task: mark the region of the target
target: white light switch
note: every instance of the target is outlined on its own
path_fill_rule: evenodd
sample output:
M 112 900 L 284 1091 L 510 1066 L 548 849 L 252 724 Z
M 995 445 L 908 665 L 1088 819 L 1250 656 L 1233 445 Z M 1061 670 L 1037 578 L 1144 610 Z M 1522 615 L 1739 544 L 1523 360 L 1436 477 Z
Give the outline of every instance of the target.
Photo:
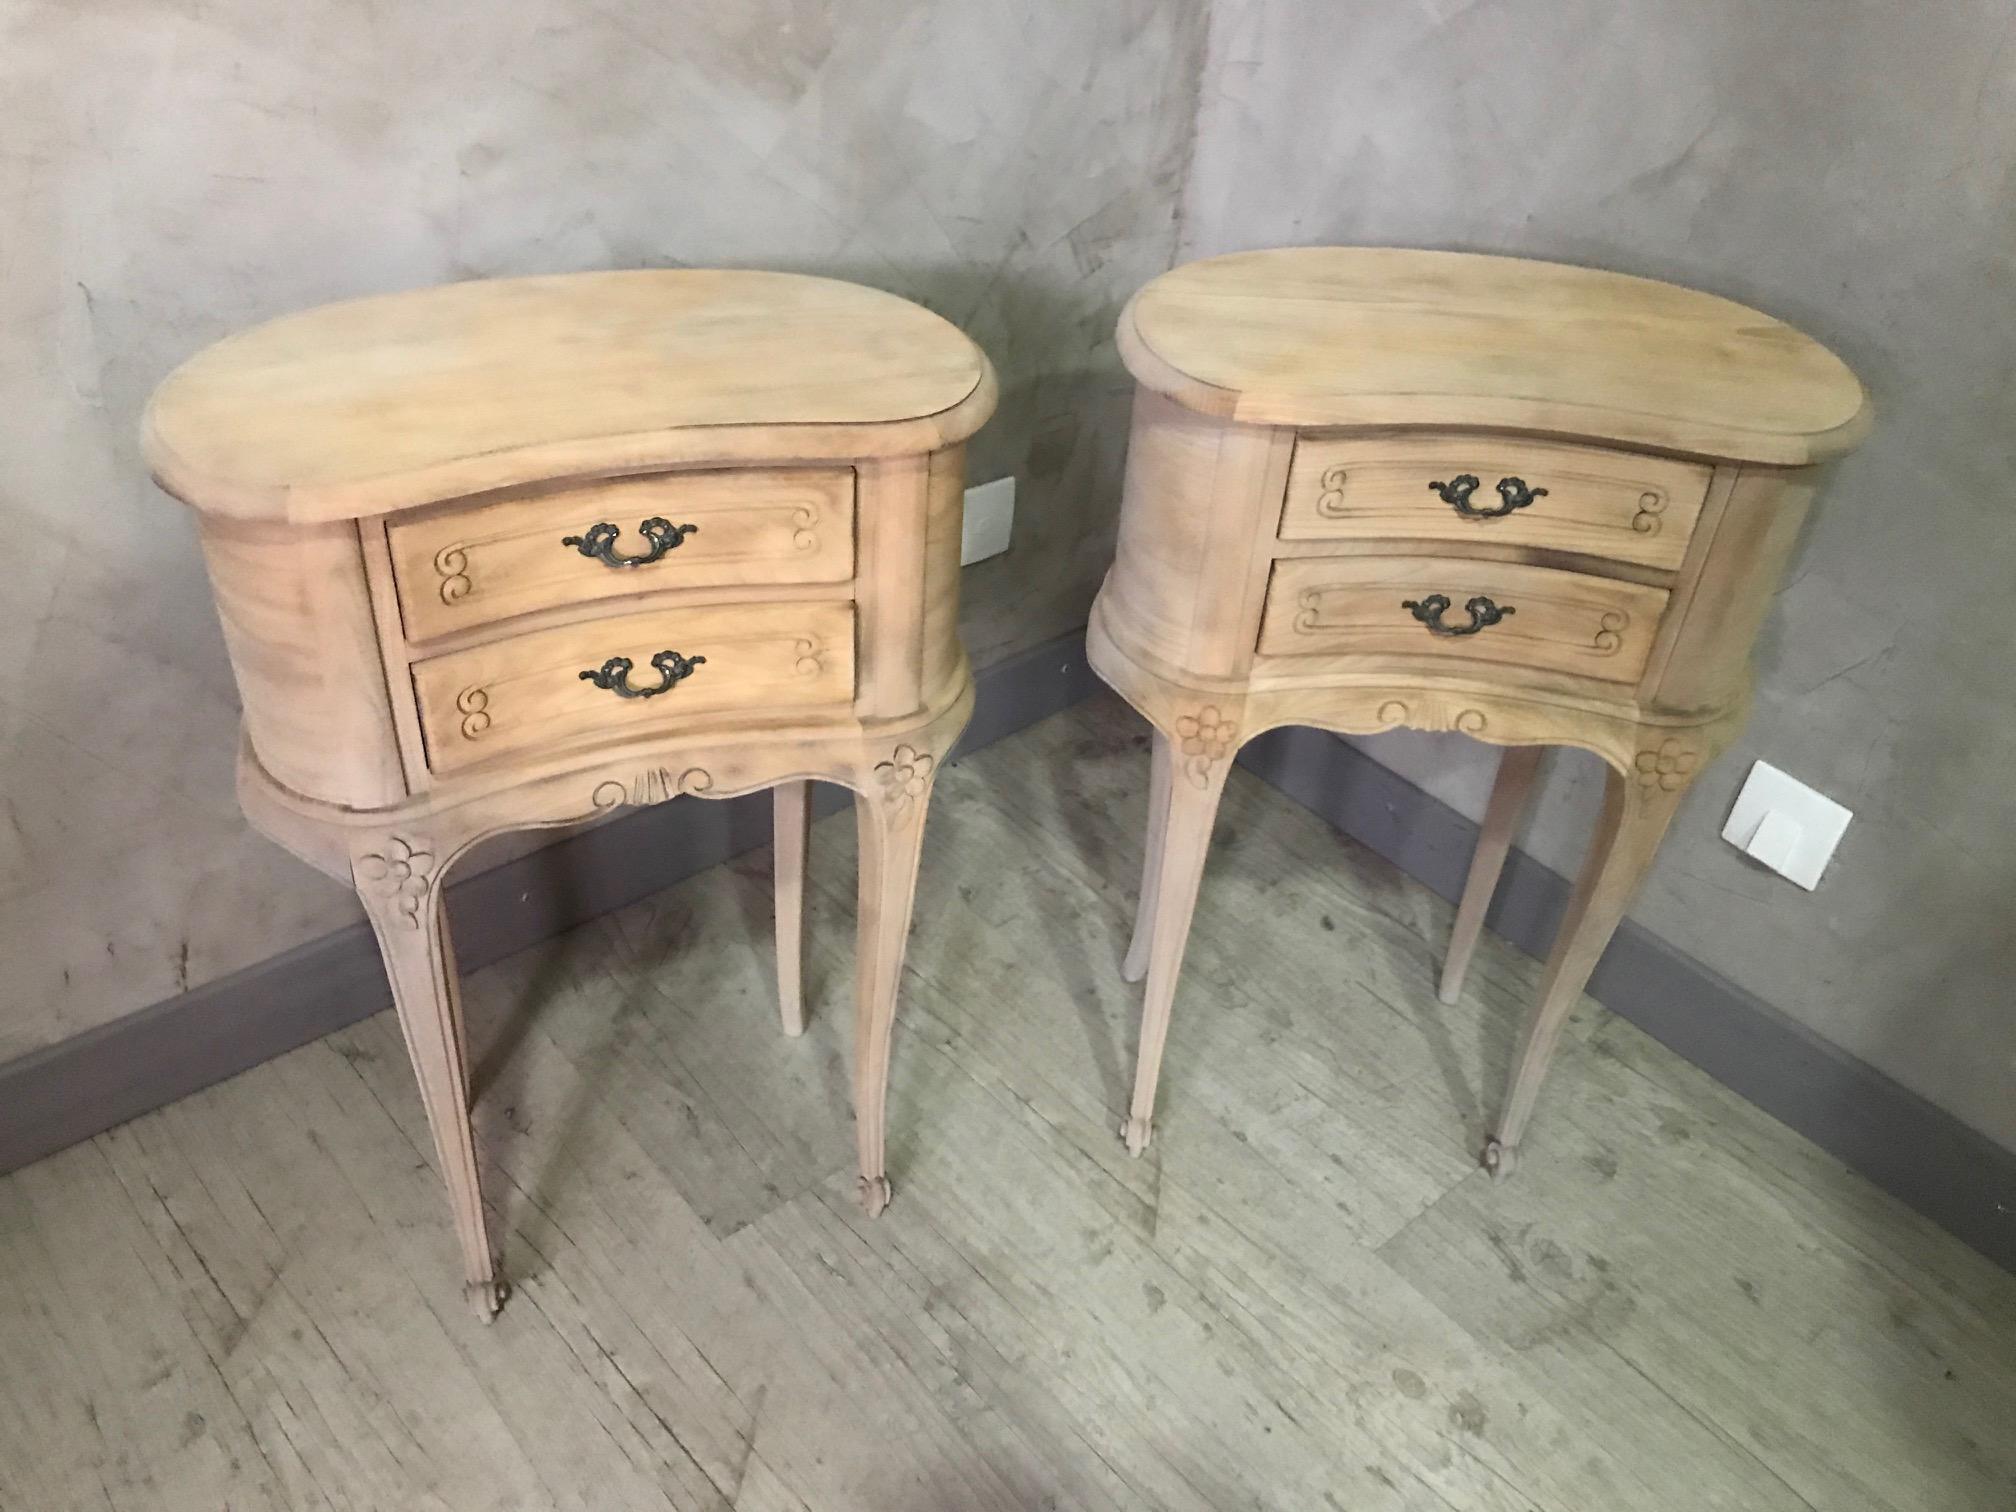
M 1011 475 L 965 490 L 960 564 L 964 566 L 1007 552 L 1011 543 L 1016 479 Z
M 1810 891 L 1815 889 L 1852 816 L 1851 811 L 1765 762 L 1757 761 L 1737 798 L 1723 832 L 1723 838 L 1762 863 Z

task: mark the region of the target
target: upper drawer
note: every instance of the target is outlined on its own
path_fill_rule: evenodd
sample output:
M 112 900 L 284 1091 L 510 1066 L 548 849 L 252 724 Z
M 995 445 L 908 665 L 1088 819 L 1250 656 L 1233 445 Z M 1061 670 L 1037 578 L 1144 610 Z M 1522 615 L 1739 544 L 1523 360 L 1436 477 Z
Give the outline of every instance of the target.
M 853 573 L 854 474 L 850 468 L 745 470 L 662 474 L 573 487 L 392 522 L 387 532 L 405 633 L 414 642 L 540 609 L 675 588 L 843 582 Z
M 1712 471 L 1705 466 L 1635 453 L 1486 437 L 1416 435 L 1384 438 L 1303 439 L 1294 452 L 1280 536 L 1287 540 L 1393 538 L 1494 542 L 1575 552 L 1669 570 L 1679 567 L 1706 495 Z
M 852 604 L 810 601 L 668 608 L 625 614 L 515 635 L 419 661 L 411 671 L 430 770 L 449 772 L 502 753 L 602 734 L 614 736 L 731 712 L 747 715 L 851 704 L 854 678 Z
M 1395 556 L 1282 559 L 1273 568 L 1258 647 L 1262 656 L 1330 655 L 1415 656 L 1496 663 L 1620 682 L 1635 682 L 1642 676 L 1668 596 L 1665 591 L 1615 579 L 1530 565 L 1451 557 Z

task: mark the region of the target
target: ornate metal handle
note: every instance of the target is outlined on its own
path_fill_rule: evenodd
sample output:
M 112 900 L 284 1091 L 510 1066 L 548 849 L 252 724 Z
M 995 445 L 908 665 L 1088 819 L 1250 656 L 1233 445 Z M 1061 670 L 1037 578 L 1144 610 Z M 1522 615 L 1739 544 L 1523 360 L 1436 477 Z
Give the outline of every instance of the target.
M 1415 618 L 1433 634 L 1443 636 L 1460 636 L 1473 635 L 1515 613 L 1513 606 L 1499 606 L 1487 596 L 1480 595 L 1469 598 L 1464 607 L 1470 618 L 1468 625 L 1454 625 L 1443 623 L 1442 616 L 1451 606 L 1451 600 L 1446 594 L 1436 593 L 1419 600 L 1402 601 L 1401 607 L 1410 610 Z
M 621 698 L 649 698 L 668 691 L 707 660 L 704 656 L 687 657 L 673 650 L 663 650 L 652 657 L 650 666 L 660 674 L 661 680 L 656 686 L 634 687 L 627 678 L 634 664 L 630 658 L 619 656 L 611 657 L 598 669 L 582 670 L 579 679 L 593 682 L 597 687 L 615 692 Z
M 635 555 L 626 555 L 616 552 L 615 547 L 621 528 L 614 523 L 602 522 L 592 525 L 584 535 L 561 537 L 561 545 L 576 547 L 582 556 L 599 559 L 610 568 L 632 568 L 653 563 L 681 544 L 685 536 L 697 532 L 697 524 L 674 525 L 664 517 L 652 517 L 641 521 L 637 531 L 652 545 L 648 552 Z
M 1471 506 L 1470 497 L 1482 483 L 1477 476 L 1465 473 L 1445 482 L 1432 480 L 1427 487 L 1453 507 L 1458 515 L 1472 519 L 1488 519 L 1501 518 L 1533 503 L 1535 499 L 1547 495 L 1547 488 L 1530 488 L 1524 480 L 1516 476 L 1503 477 L 1495 487 L 1502 501 L 1500 506 L 1488 509 L 1478 509 Z

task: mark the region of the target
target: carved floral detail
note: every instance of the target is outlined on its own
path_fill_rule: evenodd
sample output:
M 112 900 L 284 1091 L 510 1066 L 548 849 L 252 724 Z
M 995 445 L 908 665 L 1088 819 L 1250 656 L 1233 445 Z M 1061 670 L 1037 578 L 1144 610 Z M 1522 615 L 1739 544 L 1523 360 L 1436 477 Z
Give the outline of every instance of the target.
M 1698 762 L 1697 753 L 1686 748 L 1676 739 L 1667 738 L 1657 748 L 1638 751 L 1634 763 L 1636 779 L 1640 786 L 1648 790 L 1657 789 L 1668 793 L 1680 791 L 1691 780 Z
M 906 744 L 896 746 L 891 759 L 877 764 L 873 771 L 896 812 L 902 812 L 914 800 L 921 798 L 928 789 L 935 766 L 935 758 Z
M 461 733 L 466 740 L 476 740 L 491 728 L 492 718 L 488 712 L 489 696 L 486 688 L 471 686 L 457 694 L 455 704 L 462 717 L 460 724 Z
M 1200 789 L 1209 787 L 1211 768 L 1229 755 L 1236 745 L 1238 732 L 1236 723 L 1224 717 L 1218 707 L 1206 705 L 1195 714 L 1179 716 L 1176 721 L 1176 735 L 1179 751 L 1185 758 L 1184 769 L 1191 783 Z
M 468 560 L 466 548 L 462 543 L 453 543 L 440 549 L 433 558 L 433 566 L 442 579 L 439 589 L 439 597 L 444 604 L 453 604 L 469 594 L 472 584 L 468 571 Z
M 596 785 L 591 794 L 591 804 L 597 810 L 611 810 L 623 807 L 654 805 L 682 795 L 704 795 L 714 786 L 711 774 L 700 768 L 687 769 L 676 777 L 668 767 L 658 767 L 644 770 L 628 781 L 609 778 Z
M 396 835 L 389 838 L 384 850 L 359 856 L 354 863 L 353 871 L 361 887 L 396 904 L 399 922 L 406 928 L 417 929 L 421 924 L 421 909 L 431 890 L 437 859 L 424 840 L 410 840 Z

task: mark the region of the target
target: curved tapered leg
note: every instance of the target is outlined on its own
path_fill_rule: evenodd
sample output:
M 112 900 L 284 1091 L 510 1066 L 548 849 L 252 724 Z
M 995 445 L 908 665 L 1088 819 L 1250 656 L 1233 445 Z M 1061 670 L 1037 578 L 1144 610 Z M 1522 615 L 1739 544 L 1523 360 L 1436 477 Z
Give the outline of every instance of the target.
M 1136 934 L 1147 933 L 1144 994 L 1135 1080 L 1128 1117 L 1120 1131 L 1130 1152 L 1139 1156 L 1150 1143 L 1155 1098 L 1172 1005 L 1216 813 L 1230 765 L 1229 752 L 1219 758 L 1165 759 L 1154 764 L 1151 812 L 1163 815 L 1159 846 L 1152 841 L 1153 873 L 1144 879 L 1144 903 Z
M 1543 751 L 1539 746 L 1504 748 L 1450 938 L 1437 995 L 1444 1004 L 1456 1002 L 1511 844 L 1530 796 Z
M 1483 1153 L 1483 1164 L 1496 1176 L 1510 1175 L 1522 1137 L 1566 1021 L 1636 891 L 1679 804 L 1696 763 L 1694 756 L 1662 764 L 1662 753 L 1650 751 L 1631 775 L 1608 771 L 1603 806 L 1589 852 L 1544 971 L 1536 1003 L 1514 1057 L 1503 1105 Z
M 459 995 L 440 892 L 440 849 L 424 835 L 402 832 L 357 838 L 352 847 L 352 871 L 357 890 L 374 927 L 439 1160 L 463 1256 L 466 1296 L 480 1319 L 494 1318 L 507 1293 L 487 1231 L 470 1117 L 470 1073 Z
M 879 764 L 856 801 L 859 858 L 856 996 L 855 1106 L 860 1202 L 871 1218 L 883 1212 L 893 1194 L 885 1168 L 885 1111 L 892 1036 L 902 968 L 911 920 L 925 818 L 938 763 L 935 755 L 899 745 L 890 761 Z
M 1153 735 L 1148 819 L 1144 839 L 1143 873 L 1132 940 L 1122 965 L 1123 981 L 1140 982 L 1146 973 L 1153 935 L 1153 923 L 1168 817 L 1168 790 L 1172 748 L 1169 737 L 1157 729 Z
M 809 824 L 809 781 L 802 780 L 779 783 L 773 790 L 774 827 L 773 858 L 777 976 L 783 1033 L 796 1037 L 805 1031 L 805 1015 L 802 985 L 803 903 Z

